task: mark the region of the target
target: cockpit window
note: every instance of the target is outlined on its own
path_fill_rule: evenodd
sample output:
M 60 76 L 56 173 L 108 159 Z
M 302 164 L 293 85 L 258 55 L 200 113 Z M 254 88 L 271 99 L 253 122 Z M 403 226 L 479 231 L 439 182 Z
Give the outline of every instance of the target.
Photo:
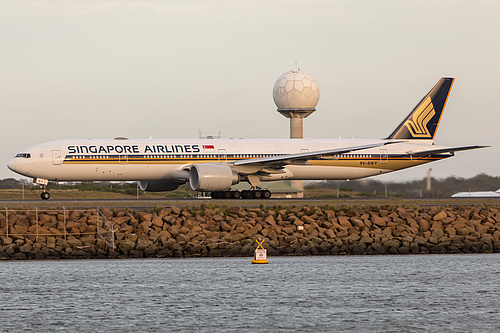
M 29 153 L 20 153 L 16 155 L 15 158 L 31 158 L 31 154 Z

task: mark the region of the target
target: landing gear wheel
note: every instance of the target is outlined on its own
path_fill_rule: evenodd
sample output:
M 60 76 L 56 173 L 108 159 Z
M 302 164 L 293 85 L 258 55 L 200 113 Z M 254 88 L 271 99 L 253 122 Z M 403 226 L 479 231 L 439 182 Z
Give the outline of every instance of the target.
M 255 190 L 253 194 L 254 198 L 257 199 L 258 199 L 262 198 L 263 194 L 261 190 Z
M 253 197 L 252 192 L 253 191 L 248 190 L 245 190 L 241 191 L 241 194 L 242 198 L 247 199 L 251 199 Z
M 220 192 L 222 193 L 222 198 L 226 199 L 230 199 L 232 196 L 232 195 L 231 191 L 224 191 Z
M 219 199 L 223 198 L 223 192 L 219 191 L 214 191 L 216 192 L 211 192 L 211 198 L 214 199 Z
M 50 193 L 48 192 L 42 192 L 41 195 L 41 199 L 44 200 L 48 200 L 50 197 Z
M 269 199 L 271 196 L 271 192 L 268 190 L 263 190 L 262 193 L 262 197 L 265 199 Z
M 232 194 L 232 198 L 239 199 L 241 197 L 241 193 L 240 192 L 236 190 L 236 191 L 231 192 Z

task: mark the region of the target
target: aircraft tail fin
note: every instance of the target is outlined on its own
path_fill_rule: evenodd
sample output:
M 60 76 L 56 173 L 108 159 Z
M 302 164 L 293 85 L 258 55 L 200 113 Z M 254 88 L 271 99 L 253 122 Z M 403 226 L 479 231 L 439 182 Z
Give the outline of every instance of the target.
M 441 78 L 433 88 L 423 98 L 404 120 L 387 139 L 402 139 L 407 140 L 411 139 L 420 140 L 434 140 L 435 135 L 452 86 L 455 78 Z

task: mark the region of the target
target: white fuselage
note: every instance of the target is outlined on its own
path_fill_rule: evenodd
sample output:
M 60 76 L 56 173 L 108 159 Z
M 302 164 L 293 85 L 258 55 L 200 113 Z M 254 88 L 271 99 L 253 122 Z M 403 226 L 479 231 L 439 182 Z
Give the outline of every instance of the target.
M 46 179 L 52 181 L 131 181 L 154 180 L 187 180 L 187 173 L 191 165 L 202 163 L 230 163 L 236 161 L 346 147 L 380 143 L 386 140 L 276 139 L 228 139 L 142 140 L 116 139 L 114 140 L 64 140 L 50 142 L 30 147 L 24 150 L 8 163 L 8 167 L 15 172 L 28 177 Z M 431 155 L 424 157 L 411 157 L 407 152 L 437 148 L 431 142 L 405 141 L 384 146 L 361 150 L 337 156 L 313 159 L 302 165 L 285 165 L 281 174 L 261 175 L 261 180 L 298 179 L 302 180 L 345 179 L 356 179 L 386 173 L 445 158 L 452 155 Z

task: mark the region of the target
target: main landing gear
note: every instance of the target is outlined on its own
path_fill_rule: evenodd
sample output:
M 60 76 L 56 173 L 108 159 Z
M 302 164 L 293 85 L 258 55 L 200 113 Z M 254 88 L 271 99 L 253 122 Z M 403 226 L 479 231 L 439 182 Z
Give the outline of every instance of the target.
M 271 196 L 271 192 L 268 190 L 257 189 L 255 190 L 245 190 L 241 191 L 235 190 L 221 191 L 211 192 L 211 198 L 216 199 L 237 199 L 241 198 L 246 199 L 269 199 Z
M 246 176 L 248 182 L 251 186 L 251 190 L 242 190 L 244 191 L 233 190 L 219 191 L 211 192 L 211 197 L 214 199 L 236 199 L 240 198 L 247 199 L 269 199 L 271 196 L 271 192 L 266 189 L 261 189 L 260 186 L 262 183 L 257 175 L 250 174 Z

